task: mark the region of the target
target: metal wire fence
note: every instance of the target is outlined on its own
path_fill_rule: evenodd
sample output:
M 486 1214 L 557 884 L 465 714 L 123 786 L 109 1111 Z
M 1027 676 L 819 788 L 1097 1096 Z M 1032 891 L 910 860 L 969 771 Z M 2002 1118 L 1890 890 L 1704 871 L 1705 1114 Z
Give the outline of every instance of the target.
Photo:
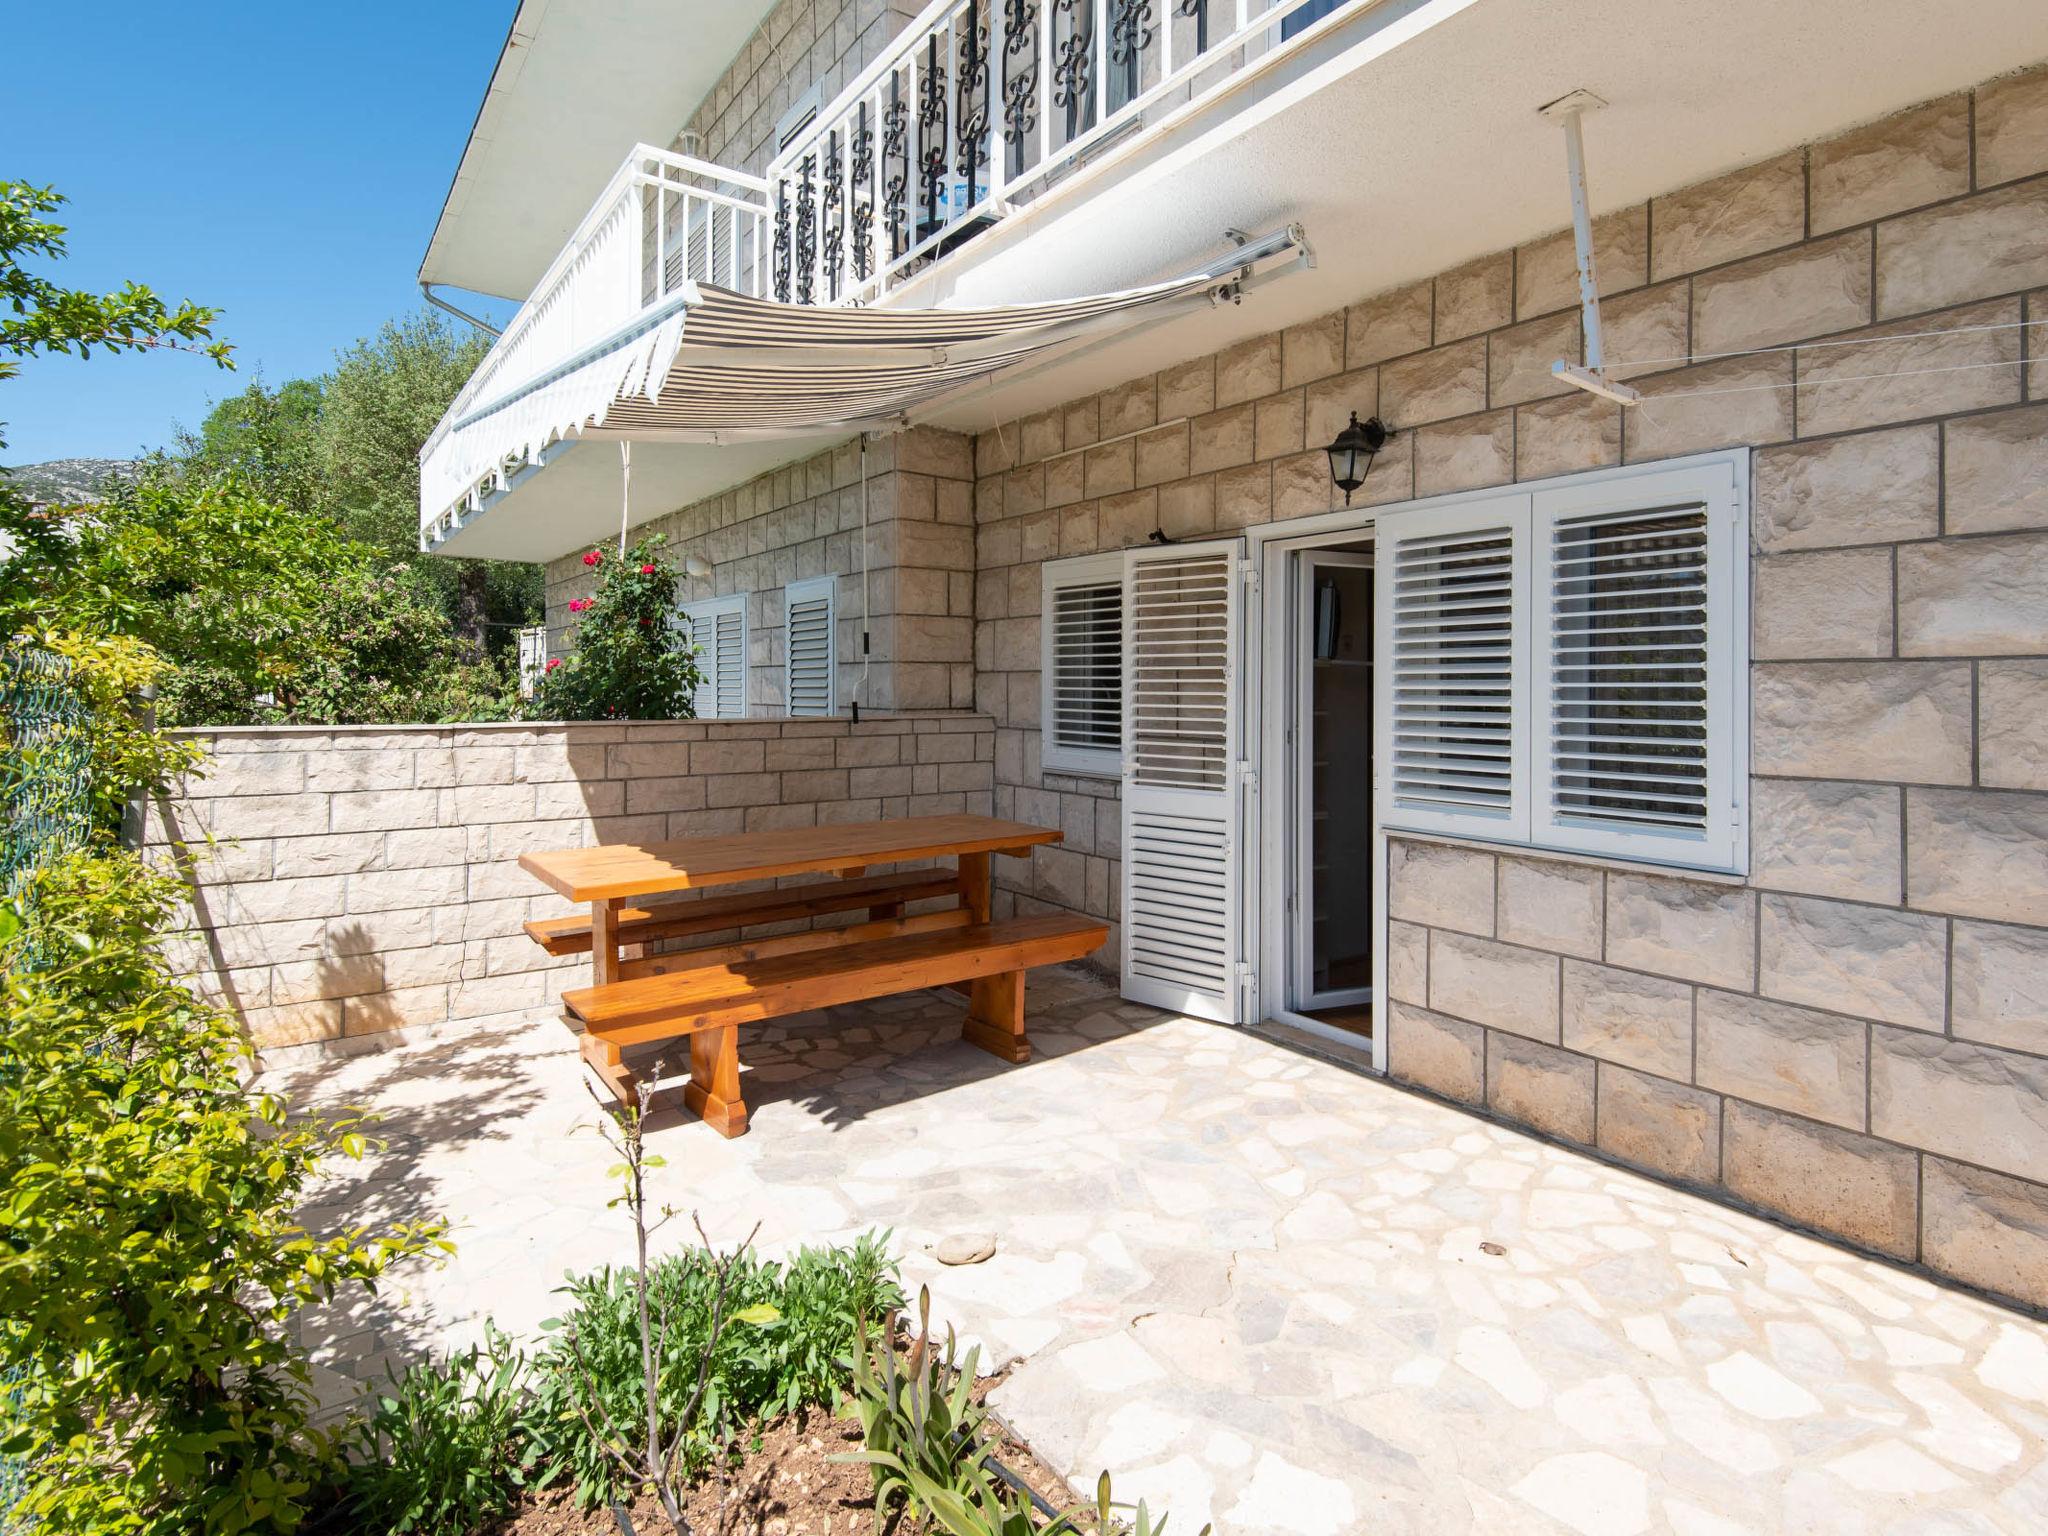
M 0 819 L 0 900 L 11 902 L 23 895 L 35 870 L 86 845 L 92 827 L 85 703 L 72 685 L 70 663 L 48 652 L 8 648 L 0 651 Z M 10 1515 L 20 1495 L 23 1465 L 17 1458 L 0 1455 L 0 1532 L 17 1533 L 25 1529 Z M 33 942 L 9 956 L 9 965 L 32 966 L 39 960 Z M 13 1385 L 0 1377 L 0 1395 Z

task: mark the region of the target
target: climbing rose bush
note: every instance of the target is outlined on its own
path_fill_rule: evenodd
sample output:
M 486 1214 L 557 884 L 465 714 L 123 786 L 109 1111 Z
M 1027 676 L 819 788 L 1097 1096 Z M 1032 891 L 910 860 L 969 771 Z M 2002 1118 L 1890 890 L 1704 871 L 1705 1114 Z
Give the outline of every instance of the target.
M 530 720 L 683 719 L 694 716 L 694 693 L 701 680 L 695 649 L 678 618 L 676 572 L 661 553 L 664 537 L 652 534 L 632 547 L 623 558 L 595 547 L 582 556 L 584 566 L 596 572 L 598 586 L 593 596 L 572 600 L 568 607 L 575 617 L 569 654 L 549 661 L 524 712 Z

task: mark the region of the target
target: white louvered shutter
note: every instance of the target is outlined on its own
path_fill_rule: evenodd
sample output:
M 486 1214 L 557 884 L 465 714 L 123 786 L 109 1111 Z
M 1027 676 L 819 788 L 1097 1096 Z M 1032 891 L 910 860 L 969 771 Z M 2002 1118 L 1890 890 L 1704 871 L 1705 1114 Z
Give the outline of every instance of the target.
M 1733 473 L 1724 463 L 1539 494 L 1534 506 L 1539 621 L 1547 628 L 1537 690 L 1545 718 L 1534 744 L 1538 789 L 1535 838 L 1550 847 L 1733 869 L 1738 861 L 1733 752 L 1736 631 L 1740 626 Z
M 690 604 L 684 609 L 690 637 L 697 648 L 700 680 L 695 696 L 695 711 L 698 718 L 738 718 L 745 714 L 746 676 L 746 648 L 745 595 L 734 596 Z
M 787 711 L 792 716 L 832 715 L 835 711 L 834 577 L 827 577 L 788 584 L 786 591 L 786 689 Z
M 1195 1016 L 1237 1022 L 1243 997 L 1236 973 L 1241 950 L 1238 840 L 1240 723 L 1237 719 L 1241 553 L 1233 541 L 1128 553 L 1125 589 L 1124 772 L 1122 783 L 1122 861 L 1123 991 L 1127 997 Z
M 1381 745 L 1382 821 L 1391 828 L 1503 839 L 1526 839 L 1530 823 L 1526 718 L 1530 644 L 1526 618 L 1528 497 L 1517 495 L 1384 520 L 1378 572 L 1379 669 L 1383 682 Z
M 1120 553 L 1045 564 L 1042 596 L 1042 766 L 1054 771 L 1115 775 L 1120 771 L 1123 728 L 1123 560 Z

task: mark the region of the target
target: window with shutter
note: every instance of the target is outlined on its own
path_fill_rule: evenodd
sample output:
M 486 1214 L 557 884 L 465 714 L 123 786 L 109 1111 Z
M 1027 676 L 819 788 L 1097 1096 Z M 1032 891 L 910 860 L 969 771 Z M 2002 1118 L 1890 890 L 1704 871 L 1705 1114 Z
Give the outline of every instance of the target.
M 1041 615 L 1042 722 L 1042 766 L 1048 770 L 1113 776 L 1120 771 L 1122 750 L 1123 562 L 1120 553 L 1045 563 L 1043 568 Z
M 1414 533 L 1398 531 L 1406 520 L 1390 520 L 1389 551 L 1379 564 L 1383 664 L 1388 675 L 1386 824 L 1502 838 L 1527 836 L 1525 699 L 1528 639 L 1523 603 L 1527 498 L 1515 496 L 1418 516 Z
M 683 610 L 690 637 L 697 648 L 700 682 L 694 697 L 697 718 L 739 718 L 745 714 L 747 650 L 746 595 L 738 595 L 686 604 Z
M 1494 494 L 1389 514 L 1380 521 L 1383 823 L 1390 829 L 1433 832 L 1739 874 L 1746 858 L 1747 734 L 1742 689 L 1747 657 L 1746 456 L 1736 453 L 1582 476 L 1523 494 Z
M 1550 847 L 1725 869 L 1738 867 L 1740 713 L 1735 696 L 1744 641 L 1740 534 L 1735 476 L 1725 464 L 1668 471 L 1538 493 L 1532 500 L 1533 541 L 1540 547 L 1536 587 L 1547 612 L 1540 690 L 1545 717 L 1534 747 L 1540 786 L 1536 837 Z
M 835 714 L 835 608 L 836 578 L 828 576 L 789 584 L 786 588 L 786 691 L 787 713 L 795 717 Z

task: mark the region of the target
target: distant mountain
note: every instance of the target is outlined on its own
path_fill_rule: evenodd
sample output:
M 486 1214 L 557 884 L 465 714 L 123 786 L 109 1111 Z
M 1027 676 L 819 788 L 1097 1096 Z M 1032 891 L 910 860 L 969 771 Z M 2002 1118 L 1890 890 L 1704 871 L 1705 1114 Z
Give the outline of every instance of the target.
M 0 467 L 0 475 L 6 476 L 14 488 L 36 503 L 67 505 L 91 504 L 102 499 L 102 488 L 109 478 L 132 480 L 140 470 L 140 462 L 135 460 L 100 458 L 69 458 L 11 467 Z

